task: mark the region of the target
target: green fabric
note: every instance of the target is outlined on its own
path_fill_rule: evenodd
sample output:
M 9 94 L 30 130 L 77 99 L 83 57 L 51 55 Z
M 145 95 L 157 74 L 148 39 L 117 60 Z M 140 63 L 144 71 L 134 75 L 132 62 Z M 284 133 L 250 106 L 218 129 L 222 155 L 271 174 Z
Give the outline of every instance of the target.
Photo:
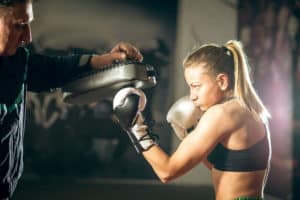
M 24 48 L 26 53 L 26 61 L 24 75 L 23 79 L 23 83 L 20 90 L 18 95 L 13 104 L 9 106 L 8 106 L 4 104 L 0 104 L 0 110 L 3 110 L 5 114 L 6 112 L 10 113 L 13 112 L 21 102 L 23 98 L 24 92 L 24 82 L 26 82 L 27 76 L 28 66 L 30 53 L 28 49 Z
M 263 200 L 263 198 L 257 197 L 239 197 L 237 198 L 233 199 L 235 200 Z
M 10 113 L 14 111 L 21 102 L 23 98 L 24 92 L 24 85 L 23 83 L 20 91 L 16 99 L 15 98 L 15 102 L 11 105 L 9 106 L 7 110 L 8 110 L 8 113 Z
M 26 82 L 27 78 L 27 74 L 29 61 L 30 51 L 26 48 L 24 48 L 26 53 L 26 58 L 25 71 L 23 79 L 25 79 L 22 81 Z

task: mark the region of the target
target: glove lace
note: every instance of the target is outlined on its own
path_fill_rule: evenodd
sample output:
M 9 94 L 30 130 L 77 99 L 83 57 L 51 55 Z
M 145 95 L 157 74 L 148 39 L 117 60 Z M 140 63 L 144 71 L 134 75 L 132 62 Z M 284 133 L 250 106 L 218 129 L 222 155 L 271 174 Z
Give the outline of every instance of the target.
M 158 141 L 159 140 L 159 136 L 158 135 L 154 133 L 153 127 L 156 125 L 156 121 L 153 119 L 147 121 L 150 121 L 148 122 L 149 126 L 149 135 L 154 141 Z
M 149 133 L 141 137 L 138 141 L 138 142 L 148 140 L 153 140 L 155 144 L 156 143 L 157 143 L 159 139 L 159 136 L 153 132 L 153 127 L 155 124 L 155 120 L 151 119 L 153 120 L 146 120 L 148 125 L 148 127 L 147 132 Z
M 138 142 L 148 140 L 152 140 L 156 143 L 159 139 L 159 136 L 157 134 L 151 133 L 149 132 L 148 134 L 141 137 L 138 141 Z

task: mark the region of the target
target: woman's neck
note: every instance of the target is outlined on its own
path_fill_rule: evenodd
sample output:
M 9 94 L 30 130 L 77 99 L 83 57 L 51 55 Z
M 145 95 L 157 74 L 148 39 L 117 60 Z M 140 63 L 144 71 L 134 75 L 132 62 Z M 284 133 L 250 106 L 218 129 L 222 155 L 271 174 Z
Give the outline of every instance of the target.
M 220 100 L 219 104 L 220 103 L 223 103 L 231 100 L 237 98 L 234 94 L 233 91 L 228 91 L 224 96 L 224 98 Z

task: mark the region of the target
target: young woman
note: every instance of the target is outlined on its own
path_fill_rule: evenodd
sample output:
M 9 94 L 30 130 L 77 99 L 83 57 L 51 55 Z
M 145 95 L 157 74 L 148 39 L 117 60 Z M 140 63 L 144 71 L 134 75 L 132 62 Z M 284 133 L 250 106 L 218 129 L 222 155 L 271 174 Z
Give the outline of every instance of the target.
M 268 173 L 271 155 L 270 140 L 267 123 L 270 116 L 267 110 L 253 88 L 249 74 L 247 59 L 240 42 L 231 40 L 223 46 L 212 44 L 204 45 L 187 56 L 183 63 L 185 79 L 190 89 L 190 99 L 196 107 L 200 108 L 204 112 L 196 126 L 182 141 L 175 152 L 169 157 L 151 138 L 147 131 L 147 127 L 142 119 L 141 113 L 144 102 L 143 96 L 133 89 L 115 97 L 114 102 L 114 108 L 117 114 L 121 110 L 119 105 L 124 105 L 124 100 L 135 94 L 140 97 L 137 115 L 137 120 L 133 120 L 133 125 L 129 125 L 127 131 L 134 140 L 137 148 L 149 163 L 161 181 L 165 183 L 185 174 L 199 163 L 204 163 L 210 170 L 215 193 L 215 199 L 220 200 L 249 199 L 258 200 L 263 199 L 263 193 Z

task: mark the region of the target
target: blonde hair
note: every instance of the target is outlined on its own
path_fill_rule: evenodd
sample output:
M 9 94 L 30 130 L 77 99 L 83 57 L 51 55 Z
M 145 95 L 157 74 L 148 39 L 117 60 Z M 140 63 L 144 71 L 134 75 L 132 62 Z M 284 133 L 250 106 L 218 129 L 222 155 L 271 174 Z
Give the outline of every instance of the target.
M 186 68 L 197 65 L 201 63 L 206 63 L 206 68 L 208 72 L 212 75 L 216 76 L 220 73 L 226 73 L 228 76 L 230 81 L 229 88 L 233 90 L 234 96 L 238 98 L 241 104 L 257 117 L 261 118 L 265 123 L 271 116 L 269 112 L 264 105 L 256 92 L 253 86 L 251 81 L 249 69 L 250 67 L 248 63 L 247 57 L 243 49 L 241 42 L 234 40 L 229 40 L 224 46 L 220 46 L 215 44 L 208 44 L 200 46 L 199 48 L 195 50 L 186 57 L 183 62 L 183 67 Z

